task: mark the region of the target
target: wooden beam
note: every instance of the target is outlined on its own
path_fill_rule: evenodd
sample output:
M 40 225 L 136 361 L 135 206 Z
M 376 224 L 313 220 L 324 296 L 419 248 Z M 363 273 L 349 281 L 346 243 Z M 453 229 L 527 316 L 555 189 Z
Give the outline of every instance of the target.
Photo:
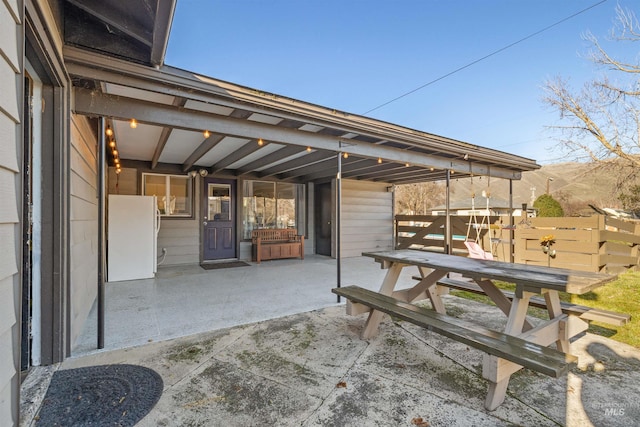
M 159 138 L 155 148 L 151 163 L 151 168 L 154 169 L 157 165 L 160 157 L 169 138 L 171 134 L 173 129 L 169 127 L 164 127 Z
M 209 137 L 204 140 L 193 152 L 185 161 L 182 166 L 182 170 L 185 172 L 194 165 L 197 160 L 198 160 L 217 145 L 226 137 L 224 135 L 216 134 L 212 133 Z
M 333 158 L 335 158 L 336 154 L 335 152 L 319 151 L 314 152 L 296 159 L 291 160 L 262 171 L 258 174 L 262 177 L 267 177 L 308 166 L 313 164 Z
M 236 162 L 260 149 L 266 146 L 269 143 L 265 142 L 261 147 L 255 140 L 251 140 L 240 148 L 215 164 L 211 168 L 211 173 L 216 173 L 224 169 L 228 166 Z
M 169 138 L 171 134 L 173 129 L 169 127 L 164 127 L 162 132 L 158 140 L 151 163 L 153 170 L 157 166 L 159 159 Z M 181 97 L 175 97 L 172 105 L 182 107 L 186 104 L 186 99 Z
M 272 153 L 245 165 L 237 171 L 237 175 L 240 176 L 251 172 L 262 167 L 269 165 L 278 161 L 305 151 L 306 150 L 298 146 L 288 146 L 280 149 Z

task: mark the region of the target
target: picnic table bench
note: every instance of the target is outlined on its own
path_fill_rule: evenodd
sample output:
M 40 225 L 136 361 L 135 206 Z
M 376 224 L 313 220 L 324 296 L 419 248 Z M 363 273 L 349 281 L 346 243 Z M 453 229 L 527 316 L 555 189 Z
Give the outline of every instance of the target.
M 258 229 L 252 231 L 252 260 L 259 264 L 262 260 L 266 260 L 290 258 L 295 258 L 299 257 L 304 260 L 304 236 L 297 234 L 297 230 L 293 229 Z
M 617 326 L 622 326 L 626 324 L 631 320 L 631 316 L 627 314 L 575 304 L 567 302 L 559 302 L 563 313 L 577 316 L 584 320 L 591 321 L 596 321 Z M 436 284 L 449 288 L 472 293 L 484 295 L 485 293 L 480 286 L 468 280 L 455 279 L 449 278 L 442 278 Z M 534 307 L 546 309 L 547 305 L 543 298 L 537 297 L 531 297 L 529 304 Z M 508 299 L 513 300 L 514 296 L 514 292 L 503 290 L 502 292 Z M 421 276 L 412 276 L 416 280 L 421 280 Z
M 557 378 L 565 374 L 576 362 L 575 356 L 569 354 L 569 339 L 586 330 L 589 324 L 578 316 L 580 309 L 570 310 L 566 305 L 564 313 L 558 296 L 559 291 L 580 294 L 588 292 L 614 279 L 612 275 L 508 263 L 497 261 L 472 259 L 449 255 L 408 250 L 362 253 L 373 258 L 387 271 L 379 292 L 373 292 L 357 287 L 334 288 L 333 292 L 347 298 L 347 314 L 369 313 L 362 335 L 363 340 L 374 336 L 385 313 L 424 327 L 478 349 L 484 352 L 482 375 L 490 383 L 484 407 L 495 410 L 504 400 L 510 376 L 524 367 Z M 504 331 L 495 331 L 474 323 L 447 316 L 441 296 L 448 291 L 445 277 L 450 273 L 459 273 L 473 281 L 508 317 Z M 420 272 L 419 282 L 410 289 L 394 290 L 403 267 L 416 266 Z M 531 322 L 527 319 L 527 311 L 532 299 L 546 308 L 550 318 Z M 491 280 L 502 280 L 516 284 L 516 289 L 508 298 Z M 412 302 L 429 298 L 434 310 L 416 306 Z M 555 343 L 555 348 L 548 347 Z

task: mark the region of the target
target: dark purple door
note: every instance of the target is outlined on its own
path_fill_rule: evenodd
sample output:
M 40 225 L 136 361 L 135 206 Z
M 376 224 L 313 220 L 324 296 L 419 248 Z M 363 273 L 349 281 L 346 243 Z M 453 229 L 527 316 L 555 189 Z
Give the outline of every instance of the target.
M 202 202 L 203 210 L 202 220 L 203 234 L 203 261 L 236 258 L 235 207 L 235 181 L 210 178 L 205 178 L 203 188 L 204 189 Z

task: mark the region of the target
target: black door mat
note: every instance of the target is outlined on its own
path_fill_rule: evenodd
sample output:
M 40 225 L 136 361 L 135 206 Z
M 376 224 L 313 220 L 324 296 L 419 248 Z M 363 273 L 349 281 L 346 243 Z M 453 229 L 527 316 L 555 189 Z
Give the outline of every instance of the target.
M 227 262 L 217 262 L 205 263 L 201 264 L 201 267 L 206 270 L 210 270 L 226 268 L 230 268 L 250 266 L 251 265 L 243 261 L 231 261 Z
M 116 364 L 55 371 L 45 396 L 39 414 L 35 417 L 37 426 L 133 426 L 151 411 L 162 395 L 163 381 L 159 374 L 148 368 L 134 365 Z

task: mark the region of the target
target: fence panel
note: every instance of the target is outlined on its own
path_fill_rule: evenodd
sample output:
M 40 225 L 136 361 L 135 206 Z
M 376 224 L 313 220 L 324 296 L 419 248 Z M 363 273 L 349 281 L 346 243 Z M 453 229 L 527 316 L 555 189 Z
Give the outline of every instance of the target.
M 568 268 L 586 271 L 614 273 L 620 273 L 630 268 L 637 269 L 640 261 L 639 255 L 640 239 L 640 221 L 627 221 L 602 215 L 595 215 L 587 218 L 562 217 L 558 218 L 528 218 L 527 226 L 515 228 L 515 262 L 536 265 L 543 265 Z M 555 238 L 551 248 L 553 256 L 544 252 L 541 237 L 551 235 Z

